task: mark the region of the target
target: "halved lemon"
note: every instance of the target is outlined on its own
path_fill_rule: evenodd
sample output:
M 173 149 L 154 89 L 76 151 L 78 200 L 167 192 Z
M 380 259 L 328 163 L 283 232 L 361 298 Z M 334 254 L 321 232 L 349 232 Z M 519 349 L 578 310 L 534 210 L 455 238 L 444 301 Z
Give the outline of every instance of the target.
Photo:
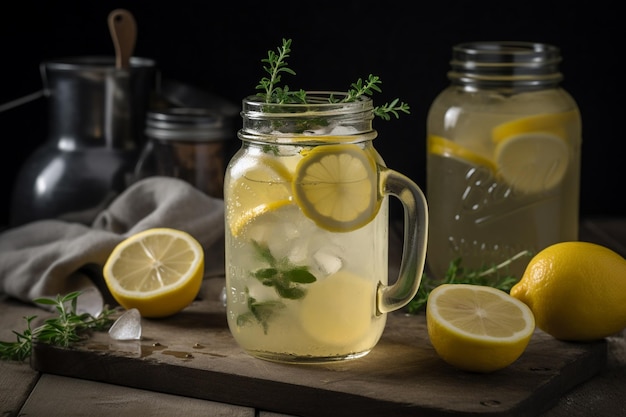
M 103 273 L 107 287 L 117 302 L 126 309 L 137 308 L 143 317 L 152 318 L 170 316 L 184 309 L 196 298 L 200 289 L 204 273 L 204 253 L 201 244 L 189 234 L 180 230 L 168 228 L 154 228 L 137 233 L 120 242 L 111 253 L 104 266 Z
M 377 215 L 381 202 L 378 195 L 377 176 L 377 168 L 374 155 L 354 144 L 326 145 L 315 147 L 302 158 L 296 168 L 293 183 L 293 193 L 296 202 L 304 214 L 323 229 L 335 232 L 346 232 L 358 229 L 371 221 Z
M 339 271 L 311 285 L 301 303 L 300 321 L 303 328 L 311 337 L 325 344 L 336 346 L 345 346 L 356 342 L 368 333 L 375 310 L 375 286 L 369 283 L 366 279 L 346 271 Z
M 283 164 L 274 158 L 264 157 L 255 161 L 254 166 L 232 181 L 225 193 L 227 223 L 233 236 L 238 236 L 251 221 L 263 214 L 277 209 L 293 202 L 291 191 L 292 174 Z
M 427 139 L 427 152 L 433 154 L 445 157 L 455 158 L 464 161 L 477 165 L 484 166 L 495 172 L 496 168 L 495 163 L 490 159 L 462 146 L 455 142 L 440 136 L 434 135 L 429 135 Z
M 426 309 L 427 327 L 430 340 L 437 353 L 443 360 L 460 369 L 473 372 L 488 373 L 507 367 L 517 360 L 524 352 L 535 330 L 535 322 L 533 314 L 528 306 L 505 292 L 492 287 L 466 284 L 443 284 L 433 289 L 429 296 Z
M 497 145 L 495 151 L 495 159 L 498 166 L 498 175 L 508 184 L 516 190 L 526 194 L 530 194 L 549 190 L 560 184 L 567 171 L 569 163 L 569 149 L 567 143 L 561 138 L 553 134 L 544 132 L 536 132 L 534 133 L 523 133 L 506 138 Z

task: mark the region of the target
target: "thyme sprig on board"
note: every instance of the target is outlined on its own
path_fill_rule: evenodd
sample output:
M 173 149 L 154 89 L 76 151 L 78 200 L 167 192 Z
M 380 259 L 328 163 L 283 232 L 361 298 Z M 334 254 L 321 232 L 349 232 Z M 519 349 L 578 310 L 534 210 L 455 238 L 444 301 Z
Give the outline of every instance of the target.
M 461 263 L 462 259 L 458 258 L 450 262 L 448 269 L 443 279 L 435 279 L 423 274 L 421 283 L 417 293 L 411 301 L 407 305 L 406 309 L 409 314 L 414 314 L 423 311 L 427 303 L 428 298 L 432 290 L 438 286 L 444 284 L 466 284 L 490 286 L 504 291 L 509 292 L 513 285 L 520 279 L 506 272 L 506 267 L 519 258 L 526 256 L 531 256 L 531 252 L 527 251 L 521 251 L 500 264 L 476 269 L 464 268 Z
M 55 298 L 40 298 L 33 300 L 35 303 L 53 306 L 58 315 L 45 320 L 43 324 L 35 328 L 32 327 L 33 320 L 38 316 L 31 316 L 23 317 L 26 321 L 26 328 L 23 332 L 12 331 L 16 336 L 16 342 L 8 342 L 0 341 L 0 359 L 4 360 L 23 361 L 31 356 L 34 342 L 48 343 L 55 346 L 66 347 L 85 338 L 85 334 L 90 330 L 99 331 L 107 330 L 113 322 L 111 315 L 114 311 L 105 309 L 97 318 L 88 313 L 79 314 L 76 312 L 78 299 L 80 292 L 76 291 L 63 296 L 59 295 Z

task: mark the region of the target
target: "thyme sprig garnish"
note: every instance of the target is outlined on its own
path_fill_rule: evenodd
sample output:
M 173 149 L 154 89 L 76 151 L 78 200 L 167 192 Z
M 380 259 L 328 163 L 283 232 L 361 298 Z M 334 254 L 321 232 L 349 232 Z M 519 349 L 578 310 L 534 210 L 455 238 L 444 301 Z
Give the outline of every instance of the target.
M 268 52 L 267 58 L 261 60 L 266 64 L 263 68 L 268 76 L 262 78 L 255 89 L 260 90 L 259 96 L 263 97 L 266 103 L 281 104 L 294 104 L 298 103 L 303 104 L 307 103 L 307 94 L 305 90 L 291 90 L 288 85 L 280 86 L 283 74 L 296 75 L 295 71 L 288 66 L 286 59 L 290 57 L 292 39 L 283 39 L 282 46 Z M 366 80 L 360 78 L 352 84 L 346 95 L 341 99 L 330 97 L 329 101 L 334 103 L 347 102 L 352 102 L 363 96 L 371 96 L 376 92 L 382 92 L 381 86 L 382 80 L 377 76 L 370 74 Z M 410 114 L 410 106 L 397 98 L 390 102 L 374 108 L 374 114 L 385 120 L 390 120 L 392 115 L 399 119 L 400 112 Z
M 265 286 L 274 288 L 279 298 L 295 300 L 304 297 L 306 293 L 306 289 L 301 286 L 304 284 L 309 284 L 315 282 L 316 278 L 313 274 L 309 272 L 308 267 L 295 265 L 286 258 L 282 259 L 275 258 L 267 245 L 253 240 L 251 241 L 259 257 L 268 264 L 269 267 L 258 269 L 251 274 Z M 237 321 L 238 325 L 242 325 L 255 321 L 263 326 L 264 332 L 267 333 L 269 319 L 276 311 L 285 307 L 284 303 L 279 300 L 258 301 L 247 293 L 247 298 L 248 312 L 238 316 Z
M 32 328 L 32 322 L 38 316 L 31 316 L 23 317 L 26 321 L 26 329 L 22 332 L 12 331 L 16 336 L 16 342 L 6 342 L 0 341 L 0 359 L 5 360 L 24 361 L 31 356 L 34 342 L 40 342 L 62 347 L 68 347 L 74 343 L 84 339 L 87 332 L 91 330 L 100 331 L 108 329 L 113 322 L 111 315 L 114 310 L 105 309 L 97 318 L 88 313 L 77 314 L 77 302 L 80 292 L 76 291 L 63 296 L 59 295 L 55 298 L 38 298 L 32 301 L 39 304 L 53 306 L 58 316 L 47 319 L 40 327 Z
M 476 269 L 464 268 L 461 264 L 462 259 L 458 258 L 450 262 L 448 269 L 443 279 L 434 279 L 424 274 L 420 286 L 416 295 L 408 304 L 406 309 L 409 314 L 414 314 L 423 310 L 427 303 L 428 297 L 433 289 L 442 284 L 466 284 L 490 286 L 504 291 L 509 292 L 513 285 L 518 281 L 520 277 L 516 277 L 506 272 L 506 267 L 519 258 L 526 256 L 531 256 L 531 252 L 527 251 L 521 251 L 500 264 Z

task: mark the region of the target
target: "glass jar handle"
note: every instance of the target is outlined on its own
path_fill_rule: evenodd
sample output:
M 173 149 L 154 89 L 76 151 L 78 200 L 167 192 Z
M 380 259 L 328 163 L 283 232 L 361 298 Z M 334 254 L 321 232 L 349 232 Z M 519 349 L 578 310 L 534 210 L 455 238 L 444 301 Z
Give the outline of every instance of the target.
M 384 195 L 392 195 L 401 201 L 404 211 L 404 241 L 402 251 L 402 255 L 398 278 L 393 285 L 386 285 L 380 284 L 377 293 L 377 314 L 383 314 L 397 310 L 408 304 L 418 291 L 421 281 L 425 263 L 428 234 L 428 208 L 426 199 L 420 188 L 409 178 L 391 169 L 382 168 L 381 177 Z

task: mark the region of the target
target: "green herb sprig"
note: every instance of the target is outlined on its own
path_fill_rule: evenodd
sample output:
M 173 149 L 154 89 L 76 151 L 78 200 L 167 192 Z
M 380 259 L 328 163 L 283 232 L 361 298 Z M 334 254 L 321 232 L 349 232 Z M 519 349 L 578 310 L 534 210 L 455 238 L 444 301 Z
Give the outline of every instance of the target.
M 277 294 L 280 298 L 296 300 L 305 296 L 307 290 L 301 285 L 316 282 L 316 277 L 310 273 L 307 266 L 298 266 L 293 264 L 287 259 L 276 259 L 267 245 L 253 240 L 252 243 L 259 257 L 268 264 L 268 268 L 262 268 L 252 273 L 254 277 L 260 281 L 264 286 L 273 287 Z M 237 320 L 238 325 L 243 325 L 255 321 L 263 326 L 265 333 L 267 333 L 269 319 L 276 311 L 285 307 L 283 302 L 279 300 L 272 300 L 260 302 L 248 295 L 248 307 L 249 311 L 239 316 Z
M 295 71 L 288 67 L 286 59 L 290 57 L 292 39 L 283 39 L 282 44 L 276 51 L 269 49 L 267 58 L 262 59 L 263 63 L 268 64 L 263 67 L 268 76 L 262 78 L 255 89 L 260 90 L 259 96 L 263 97 L 266 103 L 280 104 L 287 103 L 295 104 L 299 103 L 303 104 L 307 103 L 307 94 L 305 90 L 291 90 L 287 85 L 279 86 L 283 74 L 296 75 Z M 345 97 L 340 100 L 334 100 L 332 96 L 329 102 L 353 102 L 361 96 L 371 96 L 376 92 L 382 92 L 381 86 L 382 80 L 377 76 L 370 74 L 366 80 L 360 78 L 352 84 Z M 385 120 L 390 120 L 392 115 L 399 119 L 400 113 L 410 114 L 410 105 L 397 99 L 374 108 L 374 114 Z
M 0 359 L 5 360 L 24 361 L 31 356 L 34 342 L 40 342 L 62 347 L 66 347 L 85 338 L 85 333 L 90 330 L 101 331 L 108 329 L 114 321 L 110 317 L 114 310 L 105 309 L 97 318 L 88 313 L 76 314 L 77 302 L 80 292 L 76 291 L 63 296 L 59 295 L 55 298 L 40 298 L 33 300 L 35 303 L 54 306 L 58 316 L 47 319 L 41 326 L 32 329 L 32 322 L 38 316 L 31 316 L 23 317 L 26 321 L 26 329 L 21 333 L 13 331 L 16 336 L 16 342 L 6 342 L 0 341 Z
M 408 303 L 406 309 L 409 314 L 416 314 L 424 309 L 431 291 L 438 286 L 444 284 L 466 284 L 490 286 L 504 291 L 509 292 L 513 285 L 518 282 L 519 278 L 502 271 L 514 261 L 522 257 L 531 255 L 530 251 L 522 251 L 498 265 L 474 269 L 465 268 L 461 266 L 461 257 L 451 261 L 443 279 L 439 280 L 431 278 L 424 274 L 416 296 Z

